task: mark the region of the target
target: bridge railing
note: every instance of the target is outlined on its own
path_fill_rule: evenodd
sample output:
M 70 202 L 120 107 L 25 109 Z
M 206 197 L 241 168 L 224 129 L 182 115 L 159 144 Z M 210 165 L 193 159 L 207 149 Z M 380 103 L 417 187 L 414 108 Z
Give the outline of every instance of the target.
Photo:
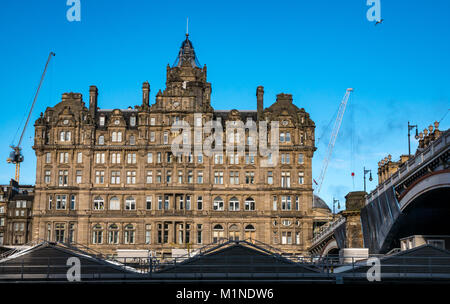
M 401 165 L 399 169 L 392 175 L 382 183 L 378 185 L 375 189 L 368 194 L 366 198 L 366 204 L 368 204 L 372 201 L 382 193 L 396 184 L 403 178 L 408 176 L 418 168 L 437 154 L 450 146 L 450 129 L 443 132 L 441 136 L 435 140 L 426 148 L 418 154 L 412 157 L 407 161 Z
M 313 246 L 321 241 L 332 232 L 339 226 L 345 222 L 345 217 L 339 217 L 339 218 L 332 222 L 321 227 L 320 226 L 319 232 L 317 232 L 314 236 L 312 240 L 312 246 Z

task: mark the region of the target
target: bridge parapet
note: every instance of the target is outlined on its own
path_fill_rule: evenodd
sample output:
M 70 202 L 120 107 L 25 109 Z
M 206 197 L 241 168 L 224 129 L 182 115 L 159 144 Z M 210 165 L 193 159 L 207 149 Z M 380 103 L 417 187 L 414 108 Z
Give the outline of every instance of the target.
M 333 234 L 336 228 L 345 223 L 346 219 L 345 217 L 340 217 L 334 221 L 324 225 L 326 227 L 321 228 L 317 234 L 315 234 L 313 238 L 311 243 L 311 247 L 315 246 L 321 242 L 330 235 Z
M 424 149 L 404 163 L 394 174 L 381 183 L 372 191 L 366 196 L 366 205 L 370 203 L 387 190 L 397 186 L 406 180 L 412 175 L 416 173 L 421 167 L 425 166 L 438 156 L 445 152 L 450 147 L 450 129 L 442 133 L 442 135 L 432 142 L 431 142 L 429 146 Z

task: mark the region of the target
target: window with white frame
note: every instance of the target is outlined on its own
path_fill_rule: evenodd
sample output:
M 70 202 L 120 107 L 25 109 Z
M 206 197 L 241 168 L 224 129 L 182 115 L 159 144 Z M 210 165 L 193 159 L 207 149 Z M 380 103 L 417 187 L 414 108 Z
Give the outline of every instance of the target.
M 197 182 L 198 184 L 202 184 L 203 182 L 203 171 L 198 171 L 197 174 Z
M 61 186 L 68 186 L 68 170 L 61 170 L 57 173 L 59 173 L 58 178 L 58 185 Z
M 105 162 L 105 153 L 96 153 L 96 163 L 99 164 L 104 164 Z
M 146 199 L 146 208 L 147 210 L 151 210 L 152 208 L 152 196 L 147 196 Z
M 136 210 L 136 202 L 134 198 L 135 197 L 128 197 L 127 199 L 126 197 L 125 204 L 125 210 Z
M 120 171 L 111 171 L 111 184 L 120 184 Z
M 82 156 L 82 152 L 78 152 L 77 155 L 77 163 L 82 163 L 83 157 Z
M 223 184 L 223 171 L 215 171 L 214 174 L 214 183 L 217 184 Z
M 153 171 L 147 171 L 146 179 L 146 183 L 153 183 Z
M 147 153 L 147 163 L 153 163 L 153 154 L 154 153 L 151 152 Z
M 104 201 L 102 197 L 98 196 L 94 198 L 93 205 L 93 210 L 104 210 Z
M 232 197 L 229 202 L 229 211 L 239 211 L 240 207 L 239 209 L 239 201 L 236 197 Z
M 136 153 L 128 153 L 127 156 L 127 163 L 130 164 L 136 164 Z
M 304 172 L 298 172 L 298 184 L 304 184 Z
M 49 152 L 46 153 L 45 162 L 48 163 L 46 164 L 51 163 L 51 153 Z
M 67 201 L 67 196 L 65 195 L 57 195 L 56 198 L 56 209 L 59 210 L 64 210 L 66 209 Z
M 112 153 L 111 156 L 111 163 L 114 164 L 120 164 L 121 162 L 121 153 Z
M 136 182 L 136 171 L 127 171 L 127 184 L 135 184 Z
M 104 178 L 105 172 L 102 170 L 97 170 L 99 171 L 95 171 L 95 180 L 96 184 L 104 184 Z
M 284 172 L 281 172 L 281 187 L 284 188 L 290 188 L 290 172 L 286 171 L 282 171 Z
M 216 197 L 213 202 L 213 210 L 216 211 L 223 211 L 224 209 L 224 202 L 222 198 L 220 197 Z
M 82 182 L 82 170 L 76 170 L 76 182 L 77 184 L 81 184 Z
M 255 202 L 253 198 L 250 197 L 245 200 L 245 211 L 255 211 L 256 209 Z
M 45 172 L 44 181 L 47 185 L 48 184 L 51 182 L 51 172 L 50 170 L 46 170 Z
M 291 200 L 291 196 L 282 196 L 281 199 L 281 210 L 286 211 L 291 211 L 292 209 Z

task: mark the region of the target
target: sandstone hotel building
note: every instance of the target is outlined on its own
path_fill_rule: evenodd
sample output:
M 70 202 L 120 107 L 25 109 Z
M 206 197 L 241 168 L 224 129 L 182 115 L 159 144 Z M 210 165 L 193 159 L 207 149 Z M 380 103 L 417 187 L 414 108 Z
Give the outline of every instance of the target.
M 60 102 L 46 110 L 35 122 L 35 150 L 37 161 L 35 196 L 33 207 L 33 239 L 43 239 L 84 245 L 108 255 L 115 255 L 118 249 L 147 249 L 160 256 L 170 256 L 173 249 L 193 250 L 225 238 L 236 240 L 248 239 L 265 243 L 289 253 L 305 254 L 313 233 L 313 224 L 319 217 L 323 217 L 326 206 L 313 204 L 311 162 L 315 148 L 314 123 L 305 110 L 294 105 L 291 94 L 278 94 L 276 102 L 266 109 L 263 105 L 263 86 L 256 89 L 256 111 L 216 110 L 211 106 L 211 83 L 207 82 L 207 66 L 200 67 L 191 42 L 187 35 L 173 66 L 166 66 L 166 90 L 157 92 L 155 103 L 150 103 L 150 84 L 144 81 L 142 88 L 142 103 L 133 108 L 108 110 L 99 108 L 97 87 L 90 86 L 88 108 L 80 93 L 64 93 Z M 194 127 L 194 113 L 202 113 L 202 123 L 212 120 L 220 121 L 224 127 L 228 120 L 279 121 L 279 163 L 272 167 L 262 167 L 260 157 L 247 152 L 240 157 L 224 153 L 209 157 L 200 154 L 177 157 L 171 153 L 171 143 L 175 136 L 171 130 L 173 122 L 184 120 Z M 245 138 L 239 140 L 252 141 L 247 131 Z

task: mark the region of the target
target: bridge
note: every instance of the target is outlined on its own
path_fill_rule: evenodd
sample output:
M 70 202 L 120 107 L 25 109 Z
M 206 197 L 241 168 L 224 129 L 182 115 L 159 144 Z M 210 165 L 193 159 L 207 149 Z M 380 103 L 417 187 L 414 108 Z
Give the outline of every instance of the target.
M 401 165 L 395 173 L 381 183 L 370 194 L 365 195 L 364 204 L 358 212 L 358 207 L 354 206 L 342 213 L 340 217 L 324 226 L 313 237 L 309 251 L 312 255 L 322 257 L 332 254 L 336 254 L 343 248 L 356 248 L 358 244 L 355 230 L 356 216 L 360 217 L 360 221 L 362 233 L 362 243 L 360 247 L 368 248 L 371 254 L 383 254 L 400 248 L 399 239 L 412 235 L 450 235 L 450 226 L 446 223 L 450 218 L 450 167 L 449 163 L 450 145 L 450 129 L 444 132 L 424 149 Z M 353 235 L 353 241 L 348 239 Z M 349 218 L 353 223 L 353 227 L 349 221 Z
M 429 235 L 440 235 L 449 234 L 450 227 L 447 223 L 450 217 L 450 168 L 449 164 L 450 144 L 450 130 L 447 130 L 420 152 L 405 162 L 395 173 L 380 184 L 366 198 L 366 205 L 361 211 L 361 220 L 364 242 L 364 246 L 369 249 L 369 253 L 383 253 L 399 247 L 399 239 L 408 236 L 416 234 Z

